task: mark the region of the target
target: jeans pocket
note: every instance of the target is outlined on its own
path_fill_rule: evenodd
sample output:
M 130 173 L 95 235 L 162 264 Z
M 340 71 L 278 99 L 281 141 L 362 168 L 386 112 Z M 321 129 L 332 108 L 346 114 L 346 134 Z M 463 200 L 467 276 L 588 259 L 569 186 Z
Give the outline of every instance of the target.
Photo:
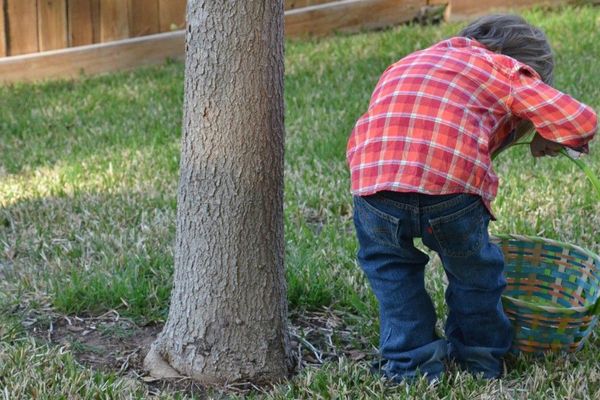
M 484 243 L 484 234 L 486 230 L 485 217 L 486 211 L 482 201 L 478 197 L 476 200 L 457 211 L 435 218 L 429 220 L 434 236 L 440 247 L 442 254 L 451 257 L 467 257 L 479 252 Z
M 399 219 L 379 209 L 364 198 L 360 196 L 354 196 L 355 218 L 355 222 L 356 228 L 364 233 L 372 240 L 383 245 L 394 246 L 398 245 L 397 233 L 399 224 Z M 376 199 L 371 201 L 376 204 Z

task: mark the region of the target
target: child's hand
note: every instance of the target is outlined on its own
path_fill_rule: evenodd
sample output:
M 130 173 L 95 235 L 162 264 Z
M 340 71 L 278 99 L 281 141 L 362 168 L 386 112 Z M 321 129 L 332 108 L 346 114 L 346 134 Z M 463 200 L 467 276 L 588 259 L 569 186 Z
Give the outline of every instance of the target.
M 533 138 L 530 145 L 531 154 L 535 157 L 549 156 L 553 157 L 558 155 L 563 146 L 555 142 L 550 141 L 544 138 L 537 133 L 536 133 Z

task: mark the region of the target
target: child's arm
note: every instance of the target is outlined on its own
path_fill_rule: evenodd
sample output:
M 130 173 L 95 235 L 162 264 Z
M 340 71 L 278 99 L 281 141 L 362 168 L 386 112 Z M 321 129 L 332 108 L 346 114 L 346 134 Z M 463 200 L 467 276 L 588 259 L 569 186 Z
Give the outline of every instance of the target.
M 597 116 L 593 109 L 582 103 L 542 82 L 532 71 L 522 68 L 513 75 L 511 97 L 508 104 L 514 115 L 531 121 L 535 127 L 537 133 L 532 144 L 531 149 L 533 156 L 554 155 L 563 145 L 580 151 L 588 152 L 587 144 L 594 136 L 597 130 Z

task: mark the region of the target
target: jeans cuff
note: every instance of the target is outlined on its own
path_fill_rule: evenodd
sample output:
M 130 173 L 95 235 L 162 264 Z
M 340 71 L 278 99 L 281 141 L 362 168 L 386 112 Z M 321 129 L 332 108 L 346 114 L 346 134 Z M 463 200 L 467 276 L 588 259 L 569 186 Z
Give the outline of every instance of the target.
M 371 369 L 372 372 L 380 374 L 395 382 L 410 381 L 416 380 L 421 376 L 425 376 L 430 382 L 439 380 L 444 370 L 444 365 L 443 361 L 446 357 L 448 352 L 446 340 L 440 339 L 421 347 L 400 353 L 396 353 L 373 363 Z
M 500 378 L 503 374 L 503 364 L 502 357 L 508 352 L 509 348 L 495 348 L 489 347 L 467 346 L 452 341 L 449 345 L 449 358 L 451 358 L 461 367 L 471 373 L 477 375 L 481 374 L 486 379 L 493 379 Z

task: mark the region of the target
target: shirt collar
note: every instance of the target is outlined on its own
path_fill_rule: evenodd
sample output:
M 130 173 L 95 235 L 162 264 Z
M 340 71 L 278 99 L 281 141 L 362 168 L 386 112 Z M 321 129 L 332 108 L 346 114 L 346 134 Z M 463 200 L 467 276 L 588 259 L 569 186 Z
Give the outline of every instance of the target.
M 464 48 L 475 47 L 484 49 L 488 49 L 484 45 L 473 39 L 465 37 L 453 37 L 440 42 L 438 45 L 442 47 L 453 48 Z

